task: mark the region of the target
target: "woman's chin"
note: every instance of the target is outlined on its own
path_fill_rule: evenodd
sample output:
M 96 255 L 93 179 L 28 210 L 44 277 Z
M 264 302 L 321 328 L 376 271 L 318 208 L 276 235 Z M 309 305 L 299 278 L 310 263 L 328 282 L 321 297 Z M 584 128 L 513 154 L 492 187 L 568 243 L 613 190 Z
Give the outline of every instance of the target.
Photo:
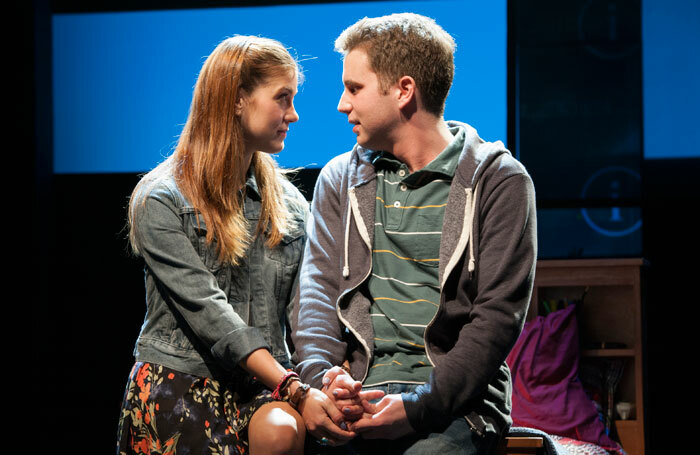
M 280 142 L 282 143 L 274 144 L 270 144 L 270 146 L 263 148 L 262 147 L 259 151 L 263 153 L 270 154 L 276 154 L 281 152 L 284 148 L 284 142 Z

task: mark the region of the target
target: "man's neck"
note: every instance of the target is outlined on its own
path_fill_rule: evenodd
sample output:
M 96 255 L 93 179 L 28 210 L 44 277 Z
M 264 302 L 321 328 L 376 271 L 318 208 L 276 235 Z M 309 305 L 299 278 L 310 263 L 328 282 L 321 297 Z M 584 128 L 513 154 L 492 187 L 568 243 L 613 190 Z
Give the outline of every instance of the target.
M 428 115 L 423 118 L 412 118 L 410 122 L 405 122 L 397 133 L 396 138 L 390 151 L 394 156 L 406 164 L 411 172 L 417 171 L 428 165 L 432 161 L 446 148 L 453 138 L 445 121 L 440 117 Z

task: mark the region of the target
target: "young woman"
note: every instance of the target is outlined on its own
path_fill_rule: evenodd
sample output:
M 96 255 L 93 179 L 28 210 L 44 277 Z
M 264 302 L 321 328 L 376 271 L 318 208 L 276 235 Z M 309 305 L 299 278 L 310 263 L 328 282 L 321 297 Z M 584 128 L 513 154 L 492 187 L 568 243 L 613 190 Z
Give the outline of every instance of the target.
M 221 42 L 203 65 L 195 87 L 189 115 L 174 153 L 141 180 L 132 193 L 128 215 L 130 242 L 135 252 L 144 258 L 147 312 L 134 352 L 136 362 L 129 377 L 119 422 L 118 453 L 226 454 L 243 453 L 302 453 L 307 429 L 316 439 L 342 441 L 355 435 L 339 428 L 343 417 L 324 394 L 301 383 L 289 369 L 289 354 L 285 340 L 286 318 L 305 239 L 305 221 L 309 206 L 295 187 L 287 181 L 269 154 L 282 151 L 289 125 L 299 119 L 293 104 L 299 76 L 297 63 L 279 42 L 265 38 L 237 36 Z

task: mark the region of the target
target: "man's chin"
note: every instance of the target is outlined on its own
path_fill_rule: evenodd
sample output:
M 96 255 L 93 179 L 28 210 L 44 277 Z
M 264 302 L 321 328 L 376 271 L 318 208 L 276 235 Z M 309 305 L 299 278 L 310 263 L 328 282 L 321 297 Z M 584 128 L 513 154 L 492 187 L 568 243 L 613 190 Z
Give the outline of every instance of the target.
M 362 141 L 358 140 L 357 143 L 365 149 L 376 151 L 383 151 L 388 149 L 379 144 L 373 143 L 370 141 Z
M 356 140 L 358 144 L 364 148 L 374 150 L 373 145 L 371 139 L 366 137 L 367 136 L 358 135 Z

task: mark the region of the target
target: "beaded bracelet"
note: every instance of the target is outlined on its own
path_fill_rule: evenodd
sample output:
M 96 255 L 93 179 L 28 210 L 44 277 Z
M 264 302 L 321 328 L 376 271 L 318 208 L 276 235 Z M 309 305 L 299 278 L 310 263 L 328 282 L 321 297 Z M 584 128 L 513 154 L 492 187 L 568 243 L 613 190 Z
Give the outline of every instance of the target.
M 300 402 L 305 396 L 310 388 L 310 384 L 301 383 L 294 393 L 292 397 L 289 398 L 289 403 L 294 409 L 298 409 L 298 406 Z

